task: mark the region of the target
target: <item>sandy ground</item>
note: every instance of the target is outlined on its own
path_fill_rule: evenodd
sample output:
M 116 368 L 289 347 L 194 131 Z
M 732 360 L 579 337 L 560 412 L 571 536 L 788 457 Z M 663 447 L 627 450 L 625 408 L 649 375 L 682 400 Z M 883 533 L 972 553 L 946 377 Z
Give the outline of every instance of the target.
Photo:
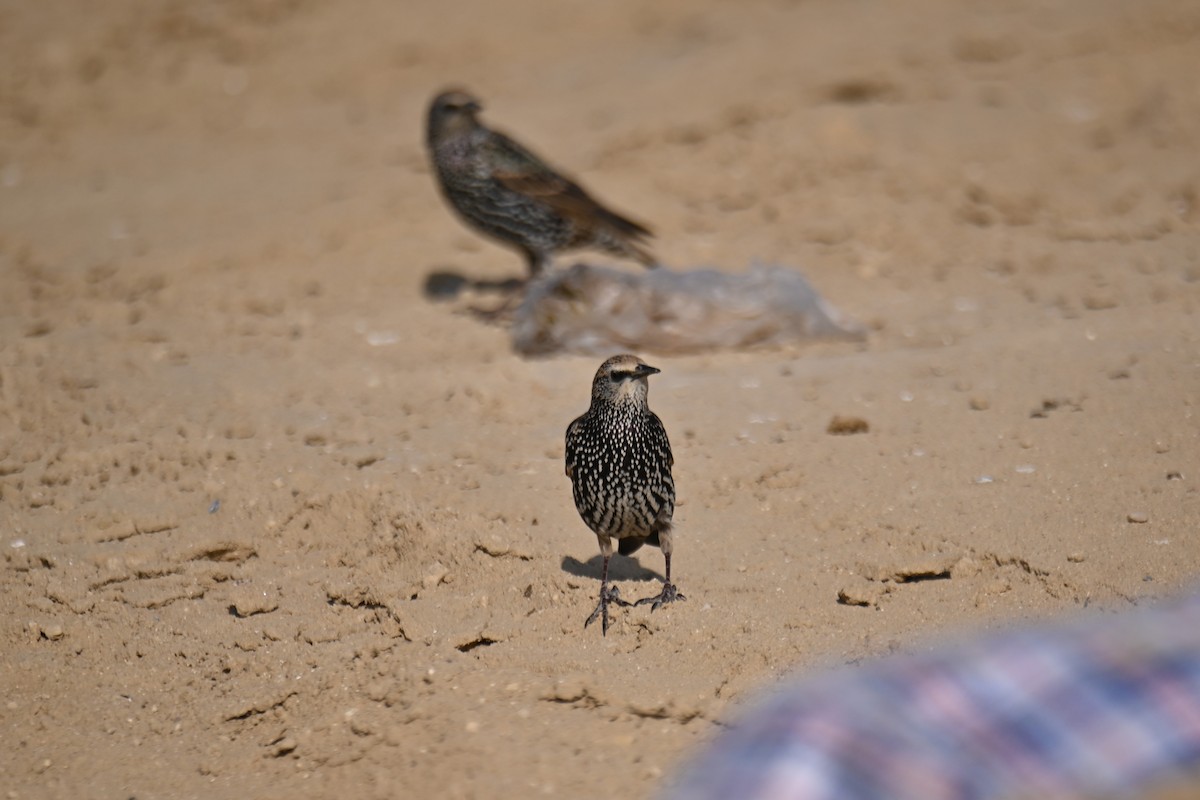
M 836 666 L 1083 608 L 1113 613 L 1179 591 L 1200 576 L 1200 5 L 1165 1 L 961 2 L 476 2 L 328 4 L 287 0 L 146 3 L 8 3 L 0 7 L 0 661 L 0 782 L 9 797 L 647 797 L 756 690 L 799 668 Z M 429 97 L 453 82 L 485 98 L 488 120 L 532 144 L 618 209 L 654 224 L 666 263 L 743 269 L 755 257 L 800 268 L 832 303 L 870 326 L 869 340 L 679 358 L 655 354 L 651 402 L 673 436 L 679 497 L 675 576 L 688 601 L 660 611 L 621 610 L 607 638 L 581 624 L 596 601 L 599 550 L 574 510 L 561 461 L 564 426 L 585 408 L 597 358 L 518 359 L 503 332 L 423 297 L 424 279 L 439 269 L 496 281 L 523 273 L 520 259 L 465 230 L 440 202 L 424 158 L 422 121 Z M 650 549 L 613 565 L 626 597 L 656 592 L 661 554 Z M 865 420 L 866 433 L 828 433 L 837 416 Z

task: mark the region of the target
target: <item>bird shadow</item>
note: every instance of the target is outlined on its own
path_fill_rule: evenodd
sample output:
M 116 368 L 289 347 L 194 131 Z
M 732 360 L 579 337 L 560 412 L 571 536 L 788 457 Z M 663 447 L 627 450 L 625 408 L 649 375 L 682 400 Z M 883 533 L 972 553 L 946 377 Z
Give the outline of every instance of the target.
M 666 580 L 660 573 L 644 567 L 634 558 L 614 554 L 609 563 L 609 580 L 638 581 Z M 602 574 L 603 562 L 602 556 L 597 555 L 585 562 L 566 555 L 562 560 L 561 566 L 564 571 L 576 576 L 599 580 Z
M 475 278 L 451 269 L 435 269 L 426 275 L 422 291 L 426 299 L 435 302 L 447 302 L 457 299 L 467 291 L 489 294 L 495 294 L 507 297 L 521 292 L 527 285 L 526 279 L 516 277 L 501 279 Z

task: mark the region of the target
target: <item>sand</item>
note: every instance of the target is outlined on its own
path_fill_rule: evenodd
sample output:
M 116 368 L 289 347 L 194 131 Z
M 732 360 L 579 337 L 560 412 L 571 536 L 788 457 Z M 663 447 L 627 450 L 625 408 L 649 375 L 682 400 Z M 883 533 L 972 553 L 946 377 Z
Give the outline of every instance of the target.
M 1200 6 L 1171 2 L 883 2 L 311 3 L 276 0 L 159 3 L 8 3 L 0 12 L 0 677 L 0 782 L 9 797 L 648 797 L 759 690 L 800 669 L 850 668 L 870 658 L 1062 614 L 1119 612 L 1193 586 L 1200 575 L 1200 96 Z M 655 353 L 651 401 L 673 437 L 678 490 L 675 578 L 689 600 L 661 610 L 621 609 L 608 636 L 582 626 L 598 591 L 599 549 L 574 510 L 562 465 L 563 429 L 585 407 L 597 357 L 520 360 L 503 330 L 424 297 L 424 281 L 438 270 L 496 282 L 522 275 L 521 259 L 466 230 L 441 203 L 424 157 L 425 104 L 446 84 L 470 86 L 487 104 L 486 118 L 569 170 L 607 203 L 654 226 L 665 263 L 742 270 L 755 259 L 797 267 L 833 304 L 869 327 L 867 339 L 677 357 Z M 612 568 L 626 597 L 656 592 L 662 556 L 650 548 Z

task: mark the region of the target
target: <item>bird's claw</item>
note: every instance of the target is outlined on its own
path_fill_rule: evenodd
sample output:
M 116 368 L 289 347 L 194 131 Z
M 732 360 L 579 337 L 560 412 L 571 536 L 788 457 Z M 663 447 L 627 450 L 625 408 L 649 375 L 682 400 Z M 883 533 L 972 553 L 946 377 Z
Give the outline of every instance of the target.
M 600 617 L 602 621 L 602 635 L 606 635 L 609 624 L 608 604 L 613 603 L 619 606 L 628 607 L 633 604 L 619 597 L 619 586 L 606 586 L 601 589 L 599 601 L 595 609 L 587 619 L 584 625 L 585 629 Z
M 682 601 L 687 599 L 684 595 L 678 592 L 677 588 L 674 584 L 666 583 L 659 594 L 654 596 L 641 599 L 632 604 L 638 606 L 646 604 L 652 604 L 651 609 L 652 612 L 666 604 L 678 600 Z

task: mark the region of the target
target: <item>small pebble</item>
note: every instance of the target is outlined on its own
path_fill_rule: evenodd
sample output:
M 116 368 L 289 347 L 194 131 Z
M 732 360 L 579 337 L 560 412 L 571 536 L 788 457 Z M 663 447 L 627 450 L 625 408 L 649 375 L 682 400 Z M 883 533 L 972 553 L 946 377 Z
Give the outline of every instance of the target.
M 366 337 L 367 343 L 371 346 L 384 346 L 394 344 L 402 339 L 398 333 L 389 331 L 369 332 Z
M 1127 521 L 1131 523 L 1137 523 L 1139 524 L 1148 522 L 1149 518 L 1147 513 L 1139 511 L 1135 512 L 1132 512 L 1127 515 Z
M 232 593 L 229 611 L 238 618 L 245 618 L 255 615 L 269 613 L 279 608 L 278 594 L 274 591 L 268 592 L 248 586 L 235 589 Z
M 837 602 L 842 605 L 862 607 L 878 606 L 884 592 L 879 586 L 863 582 L 858 584 L 844 587 L 837 592 Z
M 827 433 L 835 435 L 848 435 L 865 433 L 869 432 L 870 428 L 868 421 L 859 417 L 835 415 L 828 424 L 827 429 Z
M 286 755 L 296 750 L 298 745 L 296 741 L 293 737 L 287 736 L 272 744 L 270 754 L 277 757 Z
M 450 583 L 449 572 L 447 567 L 439 562 L 435 561 L 430 567 L 427 573 L 421 581 L 426 589 L 431 589 L 442 583 Z

